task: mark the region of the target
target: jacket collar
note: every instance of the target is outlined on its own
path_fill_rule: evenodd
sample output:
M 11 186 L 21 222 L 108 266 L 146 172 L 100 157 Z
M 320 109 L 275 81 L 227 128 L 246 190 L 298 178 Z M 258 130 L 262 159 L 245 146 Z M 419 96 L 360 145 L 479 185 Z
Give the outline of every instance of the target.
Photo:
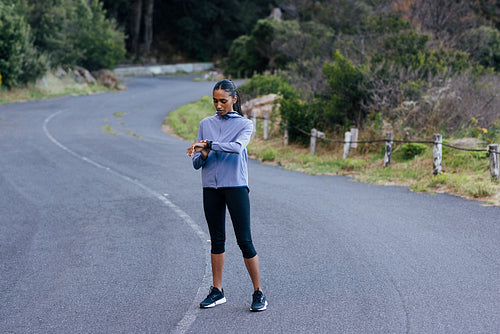
M 237 118 L 242 116 L 237 113 L 238 112 L 233 111 L 233 112 L 228 113 L 222 116 L 217 113 L 216 112 L 216 116 L 220 119 L 222 119 L 226 120 L 232 118 Z

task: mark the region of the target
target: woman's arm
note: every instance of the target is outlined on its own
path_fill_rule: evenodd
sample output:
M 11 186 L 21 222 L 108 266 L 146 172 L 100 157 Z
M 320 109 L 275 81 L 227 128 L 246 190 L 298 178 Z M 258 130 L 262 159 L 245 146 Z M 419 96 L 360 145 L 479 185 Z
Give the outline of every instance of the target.
M 198 169 L 202 167 L 206 164 L 206 160 L 208 156 L 209 150 L 205 150 L 206 144 L 206 140 L 201 140 L 203 133 L 202 125 L 200 122 L 197 138 L 197 142 L 192 144 L 188 150 L 188 155 L 192 156 L 193 168 Z
M 250 141 L 253 129 L 253 122 L 247 122 L 246 126 L 240 132 L 235 140 L 231 142 L 217 142 L 215 141 L 211 142 L 211 149 L 215 151 L 220 151 L 228 153 L 241 153 L 246 147 Z

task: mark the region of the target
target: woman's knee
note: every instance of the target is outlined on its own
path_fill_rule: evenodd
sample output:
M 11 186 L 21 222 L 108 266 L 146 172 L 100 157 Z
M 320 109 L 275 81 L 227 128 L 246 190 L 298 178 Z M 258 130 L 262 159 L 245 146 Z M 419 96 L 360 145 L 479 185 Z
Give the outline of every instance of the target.
M 249 258 L 253 258 L 257 254 L 254 247 L 252 242 L 251 241 L 249 242 L 239 242 L 238 244 L 243 255 L 243 257 L 249 259 Z

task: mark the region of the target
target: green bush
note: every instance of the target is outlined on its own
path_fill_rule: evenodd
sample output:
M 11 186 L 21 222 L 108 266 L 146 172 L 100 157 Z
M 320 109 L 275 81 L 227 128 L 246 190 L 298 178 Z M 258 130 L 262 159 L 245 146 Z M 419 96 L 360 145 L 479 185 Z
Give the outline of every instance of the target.
M 273 43 L 276 36 L 281 36 L 290 30 L 297 31 L 298 23 L 294 21 L 282 21 L 270 19 L 260 19 L 255 25 L 249 35 L 244 35 L 235 39 L 229 48 L 228 57 L 224 60 L 225 74 L 235 76 L 250 76 L 255 72 L 262 73 L 266 70 L 283 69 L 288 61 L 286 56 L 274 45 L 280 43 Z
M 466 32 L 462 38 L 460 47 L 470 53 L 471 59 L 476 61 L 485 67 L 490 67 L 494 68 L 496 72 L 500 71 L 500 31 L 492 27 L 483 26 L 478 28 L 472 29 Z
M 44 75 L 48 68 L 46 58 L 39 53 L 33 46 L 31 38 L 31 32 L 30 27 L 22 16 L 19 15 L 13 5 L 7 5 L 0 2 L 0 72 L 3 77 L 3 84 L 8 87 L 18 86 L 38 79 Z
M 124 35 L 121 31 L 117 30 L 115 22 L 105 17 L 105 12 L 101 3 L 97 0 L 93 0 L 87 10 L 86 1 L 77 2 L 79 18 L 77 21 L 78 25 L 85 27 L 81 33 L 76 46 L 86 51 L 84 55 L 77 63 L 90 70 L 95 70 L 103 68 L 112 69 L 124 58 L 126 52 L 125 48 Z
M 365 95 L 361 85 L 363 81 L 363 68 L 355 65 L 350 61 L 344 57 L 337 51 L 334 55 L 333 62 L 324 64 L 323 72 L 328 82 L 329 95 L 324 106 L 325 110 L 324 114 L 324 118 L 330 129 L 336 124 L 347 126 L 350 122 L 359 125 L 365 116 L 362 112 L 360 105 Z
M 262 156 L 262 161 L 274 161 L 276 158 L 277 154 L 277 150 L 273 148 L 267 148 L 263 151 Z
M 247 99 L 255 98 L 260 96 L 274 93 L 275 94 L 279 94 L 285 98 L 290 98 L 296 96 L 297 93 L 294 87 L 289 84 L 288 79 L 278 75 L 255 75 L 243 85 L 239 87 L 242 94 L 244 94 Z
M 288 83 L 288 79 L 277 75 L 256 75 L 239 88 L 245 99 L 255 98 L 259 96 L 273 93 L 281 95 L 278 101 L 280 107 L 280 111 L 282 126 L 288 128 L 289 132 L 289 137 L 291 141 L 297 140 L 303 142 L 307 141 L 309 138 L 297 129 L 298 128 L 308 132 L 316 125 L 320 114 L 315 107 L 314 103 L 309 104 L 302 101 L 296 89 Z
M 412 160 L 415 156 L 420 155 L 427 151 L 429 148 L 427 145 L 419 143 L 407 143 L 402 145 L 395 151 L 393 155 L 395 159 L 408 160 Z
M 34 29 L 35 43 L 40 49 L 48 53 L 53 66 L 60 65 L 74 66 L 79 65 L 91 70 L 106 68 L 112 69 L 125 57 L 125 35 L 117 29 L 114 21 L 105 17 L 105 11 L 99 1 L 93 0 L 90 4 L 84 0 L 67 1 L 63 0 L 51 0 L 42 2 L 29 0 L 28 15 L 31 24 Z
M 237 77 L 239 78 L 252 76 L 254 71 L 263 72 L 266 67 L 267 63 L 257 52 L 255 46 L 255 41 L 251 36 L 243 35 L 233 41 L 229 50 L 229 57 L 224 60 L 225 74 Z

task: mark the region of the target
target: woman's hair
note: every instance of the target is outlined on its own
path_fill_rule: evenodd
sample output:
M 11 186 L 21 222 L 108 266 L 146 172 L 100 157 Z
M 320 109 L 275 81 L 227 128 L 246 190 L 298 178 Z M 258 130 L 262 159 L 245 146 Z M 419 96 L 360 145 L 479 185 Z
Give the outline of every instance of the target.
M 241 99 L 237 87 L 233 81 L 231 80 L 225 79 L 217 82 L 214 87 L 213 91 L 218 90 L 223 90 L 229 93 L 232 98 L 236 97 L 237 95 L 237 99 L 236 101 L 233 105 L 233 110 L 237 112 L 241 115 L 244 115 L 242 114 L 241 105 Z

